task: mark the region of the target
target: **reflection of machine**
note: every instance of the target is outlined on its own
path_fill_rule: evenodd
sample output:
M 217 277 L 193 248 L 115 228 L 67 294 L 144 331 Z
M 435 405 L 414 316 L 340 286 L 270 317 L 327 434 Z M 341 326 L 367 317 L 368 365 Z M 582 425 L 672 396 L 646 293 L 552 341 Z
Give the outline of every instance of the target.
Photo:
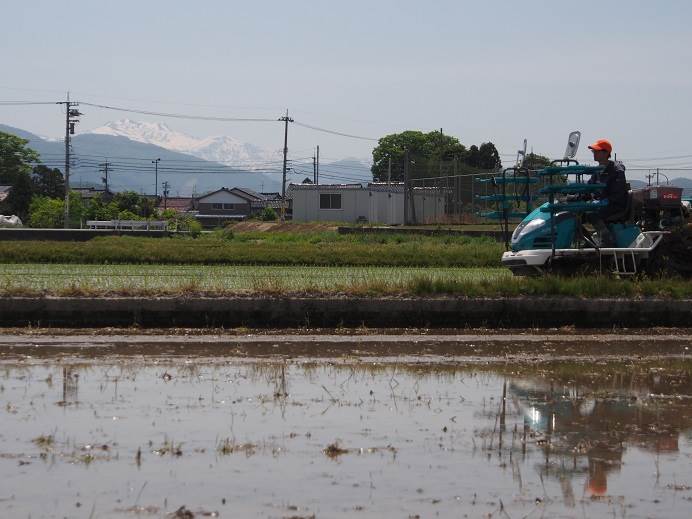
M 606 393 L 599 397 L 600 384 L 591 381 L 578 385 L 571 381 L 565 384 L 544 382 L 545 379 L 520 379 L 509 382 L 508 396 L 522 415 L 525 428 L 541 439 L 539 443 L 545 454 L 545 464 L 540 470 L 561 480 L 578 474 L 585 475 L 588 490 L 595 495 L 607 492 L 607 475 L 621 468 L 623 453 L 629 445 L 656 452 L 678 451 L 678 437 L 681 431 L 692 427 L 692 405 L 686 402 L 649 398 L 655 394 L 692 394 L 692 384 L 689 375 L 670 377 L 653 374 L 646 378 L 622 377 L 616 387 L 609 385 Z

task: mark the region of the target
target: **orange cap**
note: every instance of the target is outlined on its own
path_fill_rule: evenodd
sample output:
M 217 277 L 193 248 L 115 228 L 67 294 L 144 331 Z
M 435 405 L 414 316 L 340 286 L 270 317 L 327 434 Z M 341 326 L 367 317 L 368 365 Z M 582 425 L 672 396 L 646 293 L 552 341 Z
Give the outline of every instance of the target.
M 599 151 L 604 150 L 608 152 L 608 153 L 612 153 L 612 146 L 610 142 L 608 140 L 604 139 L 600 139 L 588 147 L 589 149 Z

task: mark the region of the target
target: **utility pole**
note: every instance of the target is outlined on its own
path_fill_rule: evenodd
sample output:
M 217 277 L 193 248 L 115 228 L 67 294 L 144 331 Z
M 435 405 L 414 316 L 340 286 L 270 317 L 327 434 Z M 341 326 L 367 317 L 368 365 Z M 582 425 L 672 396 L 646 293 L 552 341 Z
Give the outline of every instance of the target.
M 408 225 L 409 205 L 408 179 L 409 171 L 409 153 L 408 149 L 405 150 L 404 167 L 404 221 L 404 225 Z
M 167 199 L 170 191 L 169 188 L 169 183 L 168 181 L 164 181 L 163 183 L 162 181 L 162 185 L 163 191 L 162 189 L 164 204 L 164 210 L 168 209 L 167 208 Z
M 317 145 L 316 156 L 316 184 L 319 184 L 319 159 L 320 149 L 319 145 Z
M 313 184 L 317 184 L 316 162 L 316 157 L 314 154 L 312 158 L 313 160 Z
M 78 111 L 78 103 L 70 101 L 68 92 L 66 101 L 55 103 L 65 105 L 66 122 L 65 131 L 65 190 L 64 213 L 64 228 L 69 228 L 69 201 L 70 185 L 69 181 L 70 177 L 71 147 L 71 137 L 75 132 L 75 126 L 79 121 L 79 117 L 83 114 Z
M 151 161 L 155 166 L 155 198 L 158 199 L 158 163 L 162 160 L 159 158 L 156 159 Z
M 388 168 L 387 185 L 390 186 L 391 184 L 391 179 L 392 161 L 391 156 L 389 156 L 388 159 Z
M 285 122 L 284 146 L 283 151 L 283 159 L 282 182 L 282 197 L 281 220 L 285 220 L 286 201 L 285 196 L 286 182 L 287 160 L 287 143 L 288 123 L 293 121 L 288 114 L 288 110 L 286 110 L 286 115 L 277 120 Z
M 107 194 L 109 190 L 108 185 L 108 176 L 109 168 L 112 164 L 106 160 L 106 162 L 99 164 L 100 168 L 99 172 L 103 173 L 102 181 L 104 182 L 105 186 L 105 191 Z

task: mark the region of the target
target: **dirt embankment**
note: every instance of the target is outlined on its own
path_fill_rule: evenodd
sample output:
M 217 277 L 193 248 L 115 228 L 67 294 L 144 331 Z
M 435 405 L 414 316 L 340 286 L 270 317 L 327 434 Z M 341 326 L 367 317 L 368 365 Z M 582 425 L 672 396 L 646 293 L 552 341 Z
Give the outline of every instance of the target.
M 112 326 L 177 327 L 233 327 L 244 326 L 254 328 L 283 327 L 384 327 L 464 328 L 469 327 L 540 328 L 571 326 L 582 328 L 607 327 L 650 328 L 656 326 L 685 327 L 692 321 L 692 299 L 589 299 L 566 297 L 458 298 L 448 297 L 426 298 L 308 297 L 248 297 L 220 298 L 194 297 L 111 298 L 67 297 L 9 297 L 0 300 L 0 327 L 21 326 L 93 327 Z
M 246 232 L 292 232 L 297 233 L 306 232 L 318 232 L 337 231 L 338 225 L 331 223 L 303 223 L 281 222 L 243 221 L 229 227 L 235 232 L 241 233 Z

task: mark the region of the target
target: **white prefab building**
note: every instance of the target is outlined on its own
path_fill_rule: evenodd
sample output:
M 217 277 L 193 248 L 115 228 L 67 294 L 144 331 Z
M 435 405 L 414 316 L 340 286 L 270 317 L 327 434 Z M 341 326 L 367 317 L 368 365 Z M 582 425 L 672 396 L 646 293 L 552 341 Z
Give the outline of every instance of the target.
M 292 199 L 292 210 L 293 220 L 298 222 L 317 221 L 361 222 L 395 225 L 404 224 L 404 190 L 403 183 L 370 183 L 366 186 L 359 184 L 338 184 L 332 185 L 296 184 L 289 186 L 289 194 Z M 445 195 L 439 189 L 429 188 L 413 188 L 413 196 L 414 203 L 409 214 L 409 221 L 424 223 L 426 214 L 430 217 L 444 213 Z

